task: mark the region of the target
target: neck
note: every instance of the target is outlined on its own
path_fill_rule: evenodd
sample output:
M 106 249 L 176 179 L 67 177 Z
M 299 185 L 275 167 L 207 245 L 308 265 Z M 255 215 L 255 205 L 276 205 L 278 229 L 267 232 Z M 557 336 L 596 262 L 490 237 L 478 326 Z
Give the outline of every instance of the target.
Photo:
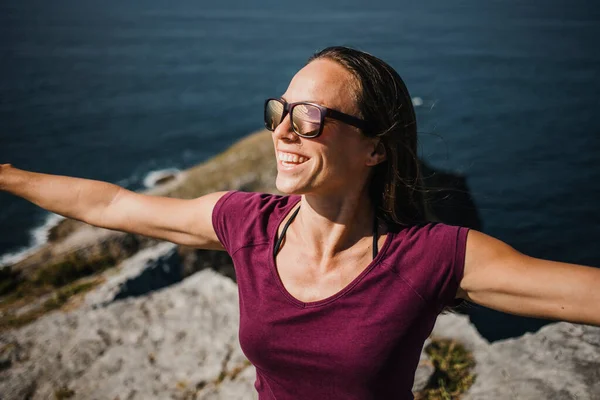
M 296 234 L 308 247 L 315 256 L 325 262 L 334 258 L 341 253 L 349 249 L 361 240 L 372 240 L 373 230 L 374 209 L 368 193 L 364 191 L 355 195 L 339 196 L 322 196 L 306 195 L 302 197 L 300 210 L 295 222 L 292 226 Z

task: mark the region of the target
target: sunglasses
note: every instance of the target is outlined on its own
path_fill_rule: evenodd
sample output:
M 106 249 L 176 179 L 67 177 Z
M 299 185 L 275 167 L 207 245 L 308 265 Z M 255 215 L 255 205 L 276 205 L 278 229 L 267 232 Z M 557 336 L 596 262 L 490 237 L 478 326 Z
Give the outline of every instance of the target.
M 275 98 L 270 98 L 265 101 L 264 114 L 265 128 L 273 132 L 289 112 L 292 128 L 295 134 L 304 138 L 316 138 L 322 133 L 325 117 L 332 118 L 356 127 L 364 131 L 367 129 L 367 122 L 358 118 L 314 103 L 304 102 L 288 103 L 281 99 Z

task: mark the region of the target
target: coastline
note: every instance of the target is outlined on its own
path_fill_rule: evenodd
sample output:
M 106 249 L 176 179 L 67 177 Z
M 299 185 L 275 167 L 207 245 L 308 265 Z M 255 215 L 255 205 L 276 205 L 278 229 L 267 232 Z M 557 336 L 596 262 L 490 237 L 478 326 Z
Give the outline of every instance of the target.
M 237 336 L 238 316 L 235 277 L 231 261 L 225 252 L 193 249 L 134 235 L 97 228 L 72 220 L 62 220 L 54 229 L 52 239 L 22 260 L 10 266 L 18 289 L 0 300 L 0 359 L 1 369 L 0 390 L 13 399 L 71 396 L 91 398 L 90 393 L 125 394 L 138 398 L 252 398 L 253 370 L 239 348 Z M 537 333 L 491 344 L 480 335 L 467 316 L 456 314 L 440 315 L 432 337 L 426 342 L 416 374 L 414 390 L 420 399 L 431 399 L 452 387 L 466 399 L 504 399 L 506 387 L 519 398 L 539 398 L 568 393 L 589 400 L 596 389 L 591 380 L 600 346 L 594 341 L 600 329 L 564 323 L 552 324 Z M 151 195 L 192 198 L 217 190 L 240 190 L 273 192 L 276 171 L 271 138 L 264 130 L 244 138 L 222 153 L 145 192 Z M 440 190 L 435 192 L 440 199 L 470 204 L 464 177 L 441 171 L 429 170 L 429 183 Z M 479 224 L 476 208 L 457 216 L 455 204 L 438 203 L 432 216 L 443 221 L 458 217 L 460 225 Z M 586 361 L 592 372 L 577 366 Z M 562 379 L 550 381 L 559 371 Z M 436 344 L 441 352 L 431 353 Z M 443 385 L 439 383 L 440 376 L 445 376 Z
M 32 227 L 28 230 L 28 234 L 31 239 L 30 244 L 7 252 L 0 255 L 0 269 L 18 263 L 43 248 L 46 244 L 54 242 L 64 238 L 77 229 L 77 225 L 73 225 L 62 216 L 48 212 L 43 218 L 43 223 Z M 214 159 L 220 156 L 217 154 L 203 162 L 202 162 L 183 170 L 172 167 L 148 171 L 141 180 L 143 187 L 139 192 L 150 193 L 162 193 L 163 187 L 173 179 L 183 183 L 184 176 L 204 164 L 209 163 Z M 433 106 L 435 102 L 424 103 L 423 99 L 417 96 L 413 96 L 412 101 L 415 108 L 423 106 Z M 264 130 L 257 130 L 239 141 L 243 141 L 249 137 L 254 135 L 269 134 L 269 132 Z M 115 183 L 124 187 L 130 180 L 127 178 Z M 274 188 L 269 188 L 269 190 L 274 190 Z
M 5 253 L 0 255 L 0 269 L 19 262 L 31 255 L 47 244 L 64 238 L 74 231 L 68 227 L 61 227 L 62 224 L 69 225 L 66 218 L 60 215 L 46 211 L 42 224 L 33 227 L 27 232 L 31 238 L 31 244 Z M 143 192 L 151 191 L 173 180 L 178 181 L 181 177 L 182 171 L 176 168 L 164 168 L 150 171 L 144 176 L 143 181 L 144 189 L 140 190 Z M 121 186 L 119 181 L 116 184 Z
M 33 243 L 32 245 L 23 247 L 19 249 L 0 255 L 0 269 L 18 262 L 32 254 L 49 241 L 48 236 L 51 230 L 60 224 L 65 218 L 57 214 L 52 213 L 48 213 L 45 217 L 44 223 L 29 230 L 29 234 L 32 239 Z
M 276 177 L 276 166 L 270 133 L 264 129 L 252 133 L 236 142 L 224 151 L 203 162 L 182 171 L 170 170 L 171 174 L 161 173 L 168 170 L 154 171 L 147 174 L 147 179 L 152 176 L 157 186 L 139 191 L 146 194 L 188 199 L 195 198 L 211 192 L 231 190 L 258 191 L 273 193 L 278 192 L 274 185 Z M 10 261 L 2 266 L 9 267 L 19 271 L 23 271 L 40 268 L 52 261 L 64 259 L 65 255 L 77 249 L 92 247 L 99 242 L 121 237 L 126 234 L 93 227 L 81 222 L 55 215 L 51 215 L 41 227 L 35 228 L 36 236 L 36 245 L 17 253 L 9 254 L 5 259 Z M 464 177 L 459 175 L 433 169 L 422 162 L 422 171 L 425 186 L 432 189 L 429 200 L 432 206 L 427 209 L 428 220 L 438 220 L 451 224 L 467 226 L 481 230 L 481 222 Z M 455 208 L 457 204 L 465 207 L 457 213 Z M 117 253 L 112 255 L 118 260 L 123 258 Z M 147 239 L 135 239 L 144 243 Z M 123 257 L 132 255 L 128 251 Z
M 275 177 L 275 165 L 273 158 L 263 144 L 267 131 L 259 130 L 241 139 L 223 152 L 185 170 L 170 168 L 148 172 L 144 178 L 144 188 L 138 192 L 172 197 L 193 198 L 213 191 L 234 189 L 271 191 L 275 190 L 268 182 L 269 176 Z M 0 255 L 0 269 L 20 264 L 70 235 L 85 226 L 83 223 L 65 218 L 56 214 L 48 213 L 43 224 L 29 230 L 33 240 L 33 245 Z M 243 173 L 245 165 L 251 165 L 266 170 L 254 177 L 250 169 L 246 168 L 249 173 Z M 226 162 L 230 165 L 231 173 L 226 172 Z M 241 172 L 237 179 L 231 176 L 237 172 Z M 245 154 L 251 151 L 257 151 L 255 155 Z M 231 153 L 241 152 L 240 156 Z M 219 184 L 219 175 L 223 178 Z M 155 186 L 148 187 L 151 182 Z M 266 172 L 270 167 L 272 172 Z
M 159 244 L 158 240 L 142 236 L 94 227 L 75 220 L 63 219 L 49 230 L 49 240 L 24 254 L 23 258 L 0 269 L 0 317 L 6 328 L 21 326 L 55 308 L 56 304 L 50 307 L 43 300 L 53 293 L 62 298 L 73 292 L 79 292 L 78 281 L 116 267 L 124 260 L 144 249 Z M 195 198 L 211 192 L 228 190 L 273 191 L 276 171 L 276 167 L 273 155 L 271 136 L 263 131 L 258 131 L 240 140 L 223 152 L 206 161 L 178 174 L 176 179 L 167 180 L 157 187 L 142 191 L 147 194 L 183 198 Z M 194 249 L 187 249 L 180 245 L 180 249 L 190 274 L 194 272 L 196 256 Z M 221 256 L 211 254 L 208 258 L 212 260 L 221 260 Z
M 39 232 L 46 233 L 45 242 L 23 253 L 19 260 L 0 269 L 1 275 L 0 296 L 11 297 L 11 301 L 4 301 L 2 315 L 20 315 L 23 304 L 29 311 L 33 302 L 38 312 L 29 314 L 31 318 L 38 318 L 45 307 L 38 299 L 53 293 L 64 293 L 66 286 L 68 293 L 80 290 L 76 283 L 81 279 L 89 277 L 113 268 L 121 262 L 142 250 L 157 245 L 160 241 L 148 237 L 94 227 L 79 221 L 61 218 L 50 219 L 51 222 L 59 221 L 53 227 L 49 222 Z M 222 152 L 204 162 L 171 176 L 165 175 L 157 177 L 161 183 L 155 187 L 140 191 L 147 194 L 187 199 L 195 198 L 216 191 L 236 190 L 275 193 L 276 165 L 270 132 L 263 129 L 241 139 Z M 424 185 L 430 193 L 431 207 L 427 207 L 427 218 L 432 221 L 438 221 L 480 229 L 480 220 L 464 177 L 455 174 L 433 169 L 422 163 Z M 195 249 L 188 249 L 178 246 L 186 264 L 193 265 L 197 258 Z M 11 319 L 11 326 L 18 326 L 29 321 L 30 317 Z M 211 260 L 222 259 L 207 251 Z M 233 275 L 229 269 L 225 268 L 227 276 Z M 456 212 L 457 207 L 461 207 L 461 213 Z M 190 272 L 196 267 L 189 267 Z

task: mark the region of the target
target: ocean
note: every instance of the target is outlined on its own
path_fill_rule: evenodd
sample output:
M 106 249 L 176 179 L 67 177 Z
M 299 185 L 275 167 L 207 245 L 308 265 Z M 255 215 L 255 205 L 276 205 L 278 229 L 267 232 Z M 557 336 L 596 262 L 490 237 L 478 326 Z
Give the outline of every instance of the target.
M 109 181 L 134 190 L 143 189 L 152 173 L 167 169 L 186 169 L 220 152 L 240 138 L 261 128 L 263 98 L 283 94 L 292 76 L 313 52 L 330 45 L 347 45 L 368 51 L 389 62 L 403 77 L 417 106 L 421 156 L 434 167 L 465 175 L 483 222 L 483 231 L 532 256 L 600 267 L 600 91 L 600 7 L 591 2 L 549 1 L 539 5 L 515 0 L 443 2 L 352 1 L 254 2 L 227 0 L 217 2 L 149 0 L 145 1 L 25 0 L 0 3 L 0 161 L 23 169 Z M 10 264 L 26 250 L 44 241 L 45 228 L 56 218 L 21 199 L 0 192 L 0 264 Z M 545 322 L 513 317 L 474 308 L 471 319 L 484 318 L 479 330 L 491 340 L 521 333 Z

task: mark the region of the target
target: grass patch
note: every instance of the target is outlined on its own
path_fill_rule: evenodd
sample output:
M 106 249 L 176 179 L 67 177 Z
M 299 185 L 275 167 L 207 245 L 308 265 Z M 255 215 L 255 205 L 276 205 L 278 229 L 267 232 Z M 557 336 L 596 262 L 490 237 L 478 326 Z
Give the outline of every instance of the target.
M 97 278 L 96 280 L 71 284 L 55 291 L 52 295 L 39 306 L 32 310 L 19 315 L 8 313 L 0 317 L 0 331 L 8 329 L 18 328 L 28 324 L 34 321 L 38 318 L 49 312 L 60 308 L 72 297 L 76 295 L 87 291 L 99 284 L 101 280 Z
M 22 278 L 20 274 L 12 269 L 11 265 L 4 267 L 0 267 L 0 296 L 10 293 L 16 290 L 22 282 Z
M 61 287 L 83 277 L 102 271 L 115 265 L 117 260 L 112 255 L 99 255 L 95 257 L 82 257 L 75 252 L 70 254 L 63 260 L 39 270 L 33 278 L 32 283 L 37 286 L 44 286 Z
M 460 399 L 463 394 L 471 387 L 475 380 L 475 375 L 471 372 L 475 365 L 474 359 L 471 353 L 465 349 L 463 345 L 454 340 L 436 338 L 425 349 L 435 367 L 435 371 L 424 389 L 416 394 L 415 400 L 451 400 Z
M 3 298 L 0 304 L 0 311 L 11 307 L 47 294 L 59 288 L 65 288 L 64 294 L 72 289 L 68 285 L 84 277 L 98 273 L 114 266 L 118 261 L 114 256 L 102 254 L 90 257 L 84 257 L 76 253 L 72 253 L 60 261 L 41 268 L 29 277 L 25 277 L 20 273 L 13 271 L 11 267 L 0 268 L 0 294 Z
M 55 400 L 64 400 L 72 398 L 75 394 L 75 392 L 67 387 L 63 386 L 55 390 L 54 394 Z
M 70 285 L 65 287 L 55 292 L 52 297 L 44 302 L 43 307 L 45 311 L 51 311 L 57 309 L 61 307 L 73 296 L 87 291 L 93 287 L 97 285 L 98 281 L 91 281 Z

